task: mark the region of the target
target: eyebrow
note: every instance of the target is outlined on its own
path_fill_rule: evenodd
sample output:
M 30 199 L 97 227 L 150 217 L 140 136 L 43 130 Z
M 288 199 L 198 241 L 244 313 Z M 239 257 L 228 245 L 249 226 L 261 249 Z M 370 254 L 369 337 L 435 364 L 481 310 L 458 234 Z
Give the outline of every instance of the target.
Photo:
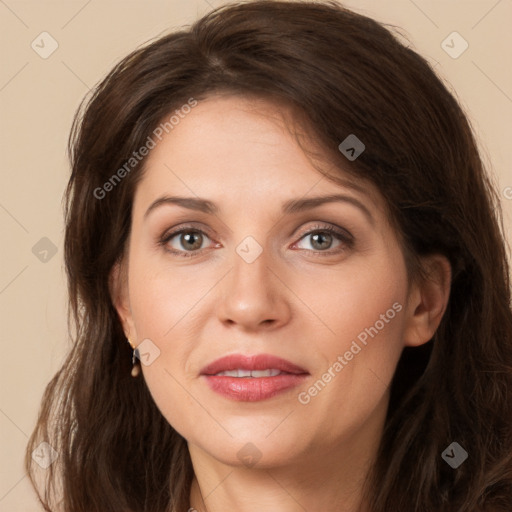
M 360 209 L 368 219 L 373 226 L 375 224 L 375 220 L 368 208 L 356 198 L 349 195 L 341 194 L 333 194 L 329 195 L 309 198 L 300 198 L 288 200 L 282 204 L 282 214 L 292 214 L 312 209 L 327 203 L 340 202 L 348 203 Z M 145 212 L 144 219 L 154 210 L 160 206 L 165 205 L 176 205 L 188 209 L 198 211 L 209 214 L 215 214 L 219 213 L 219 207 L 211 201 L 201 198 L 174 196 L 170 196 L 166 195 L 159 198 L 152 203 Z

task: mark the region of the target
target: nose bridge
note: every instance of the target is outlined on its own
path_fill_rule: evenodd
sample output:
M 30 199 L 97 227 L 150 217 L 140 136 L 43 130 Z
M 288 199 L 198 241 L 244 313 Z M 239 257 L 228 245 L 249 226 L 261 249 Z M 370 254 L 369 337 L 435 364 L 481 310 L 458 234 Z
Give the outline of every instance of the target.
M 263 323 L 268 324 L 280 323 L 285 320 L 288 310 L 282 286 L 272 270 L 272 256 L 270 249 L 263 240 L 261 244 L 252 236 L 246 236 L 235 248 L 232 258 L 232 270 L 227 277 L 221 304 L 219 306 L 219 317 L 224 321 L 240 324 L 248 328 L 254 328 Z
M 234 295 L 239 295 L 240 299 L 248 300 L 253 294 L 252 301 L 256 298 L 261 301 L 265 298 L 270 299 L 270 290 L 273 286 L 271 282 L 271 272 L 269 268 L 271 261 L 270 250 L 263 240 L 261 245 L 253 236 L 246 236 L 235 248 L 235 252 L 232 259 L 233 269 L 230 280 L 231 292 Z

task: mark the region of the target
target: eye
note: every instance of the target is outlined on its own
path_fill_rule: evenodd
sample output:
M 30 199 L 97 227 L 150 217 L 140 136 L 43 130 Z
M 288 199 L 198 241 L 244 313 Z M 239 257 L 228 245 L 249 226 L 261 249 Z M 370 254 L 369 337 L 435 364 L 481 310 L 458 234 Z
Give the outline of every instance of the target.
M 195 256 L 204 249 L 202 246 L 205 238 L 209 239 L 205 232 L 199 229 L 186 226 L 178 230 L 165 234 L 159 242 L 168 251 L 179 256 L 186 257 Z
M 293 245 L 297 245 L 302 241 L 310 237 L 312 249 L 299 247 L 301 249 L 327 256 L 339 253 L 353 246 L 354 242 L 353 236 L 330 225 L 316 225 L 313 229 L 303 234 L 299 240 Z M 159 244 L 172 254 L 182 257 L 189 257 L 196 256 L 206 249 L 202 246 L 206 239 L 211 239 L 203 230 L 190 226 L 185 226 L 179 229 L 163 235 L 159 241 Z M 332 246 L 334 241 L 338 241 L 337 247 L 333 250 L 328 251 Z M 216 248 L 222 245 L 217 243 Z
M 341 252 L 348 247 L 349 249 L 353 244 L 353 240 L 352 236 L 337 229 L 330 225 L 322 226 L 318 225 L 314 227 L 314 229 L 309 231 L 304 234 L 296 245 L 302 240 L 307 240 L 309 236 L 311 249 L 305 247 L 305 250 L 330 254 Z M 337 248 L 331 251 L 326 251 L 330 249 L 335 241 L 338 241 Z

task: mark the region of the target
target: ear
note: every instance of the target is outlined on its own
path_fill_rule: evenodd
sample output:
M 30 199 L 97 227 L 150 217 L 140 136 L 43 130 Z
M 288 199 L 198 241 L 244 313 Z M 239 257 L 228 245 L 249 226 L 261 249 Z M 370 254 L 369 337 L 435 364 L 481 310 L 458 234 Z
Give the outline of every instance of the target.
M 413 347 L 424 344 L 432 339 L 439 325 L 446 310 L 450 294 L 452 270 L 449 261 L 445 256 L 437 254 L 424 257 L 422 262 L 427 274 L 411 285 L 406 311 L 406 322 L 404 334 L 404 345 Z
M 115 263 L 110 272 L 109 277 L 109 288 L 111 299 L 121 321 L 125 335 L 129 340 L 136 344 L 137 335 L 132 315 L 129 298 L 128 280 L 126 264 L 121 261 Z

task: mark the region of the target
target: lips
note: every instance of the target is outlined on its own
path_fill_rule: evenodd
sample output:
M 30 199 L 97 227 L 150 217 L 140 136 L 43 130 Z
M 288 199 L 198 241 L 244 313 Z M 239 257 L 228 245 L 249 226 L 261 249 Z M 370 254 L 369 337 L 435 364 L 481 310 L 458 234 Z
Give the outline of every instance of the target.
M 263 354 L 248 356 L 234 354 L 219 359 L 208 365 L 201 370 L 201 376 L 205 379 L 211 390 L 231 400 L 253 402 L 268 399 L 278 394 L 291 389 L 303 383 L 310 374 L 304 369 L 286 360 L 267 354 Z
M 202 369 L 200 373 L 203 375 L 215 375 L 221 372 L 227 372 L 237 370 L 243 370 L 253 372 L 267 370 L 278 370 L 282 373 L 295 374 L 308 374 L 307 370 L 304 369 L 284 359 L 267 354 L 250 355 L 232 354 L 216 360 Z M 246 377 L 249 375 L 240 375 L 239 377 Z

